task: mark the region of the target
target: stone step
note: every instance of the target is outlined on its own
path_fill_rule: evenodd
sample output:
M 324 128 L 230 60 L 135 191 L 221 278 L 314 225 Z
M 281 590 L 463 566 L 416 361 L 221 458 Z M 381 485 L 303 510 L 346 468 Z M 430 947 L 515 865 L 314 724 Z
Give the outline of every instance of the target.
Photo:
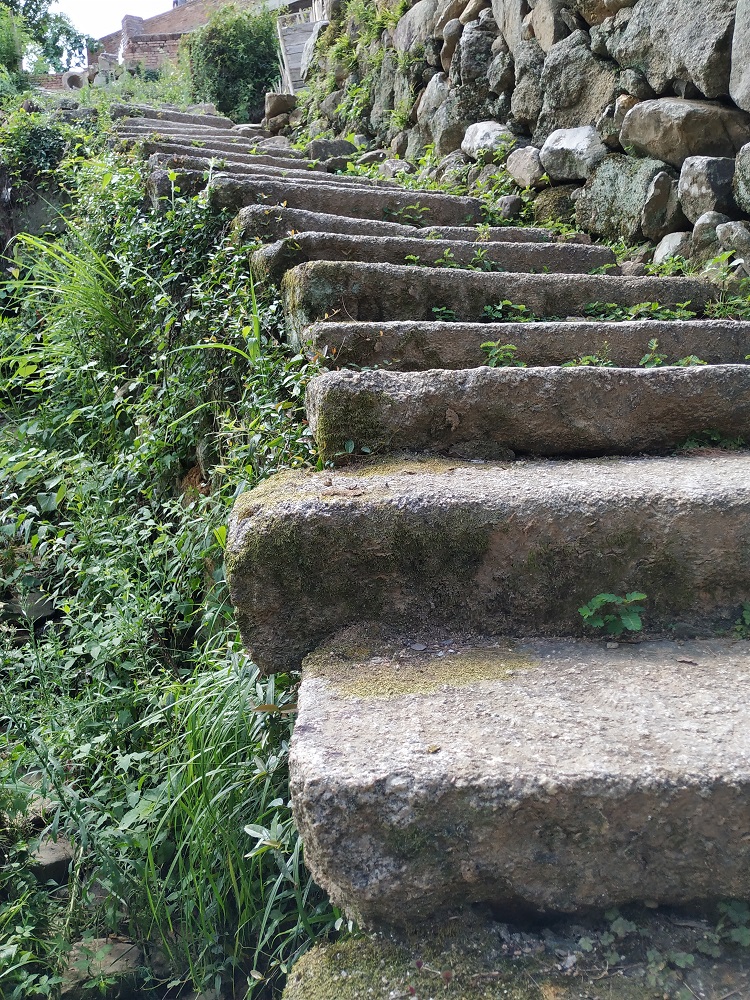
M 400 264 L 418 263 L 408 257 L 417 258 L 420 266 L 444 266 L 475 269 L 480 271 L 523 272 L 589 273 L 592 269 L 608 265 L 616 269 L 616 258 L 610 248 L 599 246 L 566 245 L 559 243 L 507 243 L 479 244 L 475 242 L 447 240 L 427 240 L 417 237 L 367 237 L 319 232 L 297 233 L 260 249 L 252 257 L 253 270 L 260 277 L 278 284 L 286 270 L 300 263 L 313 260 L 329 260 Z
M 293 964 L 281 1000 L 401 1000 L 452 997 L 460 1000 L 654 1000 L 658 997 L 745 1000 L 750 994 L 750 978 L 741 953 L 726 937 L 722 947 L 707 949 L 719 917 L 715 908 L 682 919 L 668 908 L 633 906 L 616 913 L 564 916 L 552 913 L 512 925 L 499 914 L 467 910 L 408 928 L 408 933 L 361 933 L 318 942 Z M 680 955 L 683 969 L 663 958 Z M 659 981 L 658 991 L 654 986 L 655 973 Z
M 290 233 L 307 232 L 338 233 L 361 236 L 385 236 L 426 239 L 437 236 L 455 240 L 466 240 L 478 243 L 481 248 L 487 243 L 505 242 L 546 243 L 558 241 L 558 235 L 550 229 L 508 226 L 494 227 L 481 231 L 471 227 L 442 227 L 438 230 L 371 219 L 354 218 L 343 215 L 308 211 L 303 208 L 292 208 L 279 205 L 272 207 L 254 204 L 246 206 L 238 212 L 233 228 L 242 239 L 250 239 L 258 236 L 265 241 L 272 241 L 286 236 Z
M 588 355 L 606 355 L 617 367 L 635 367 L 647 352 L 649 339 L 657 339 L 659 351 L 672 363 L 691 354 L 710 364 L 742 364 L 750 353 L 750 323 L 727 320 L 643 321 L 610 323 L 593 321 L 512 323 L 392 322 L 338 322 L 334 321 L 316 323 L 292 336 L 296 347 L 306 345 L 315 352 L 335 359 L 337 365 L 367 367 L 382 365 L 401 370 L 450 369 L 472 368 L 486 364 L 487 355 L 480 345 L 489 341 L 516 346 L 516 358 L 531 366 L 558 365 Z
M 172 156 L 191 156 L 200 155 L 204 158 L 223 159 L 230 157 L 237 163 L 253 163 L 253 157 L 263 155 L 252 153 L 254 145 L 243 139 L 216 140 L 211 136 L 204 139 L 180 140 L 167 137 L 163 139 L 153 139 L 146 137 L 125 137 L 118 139 L 120 143 L 136 145 L 140 146 L 146 156 L 156 153 L 160 153 Z M 312 161 L 274 157 L 274 159 L 280 161 L 279 165 L 288 169 L 312 168 L 317 165 Z M 308 163 L 313 165 L 307 168 Z
M 750 732 L 750 643 L 728 640 L 643 642 L 636 645 L 541 639 L 490 642 L 454 632 L 431 634 L 416 623 L 404 633 L 393 635 L 368 627 L 351 628 L 305 660 L 291 756 L 291 786 L 295 816 L 313 877 L 347 915 L 362 925 L 415 927 L 426 918 L 485 903 L 497 914 L 605 909 L 637 901 L 678 906 L 725 898 L 746 899 L 750 893 Z
M 231 517 L 226 566 L 241 635 L 255 662 L 267 671 L 297 669 L 303 656 L 341 628 L 369 619 L 412 628 L 446 625 L 490 635 L 581 635 L 584 627 L 577 609 L 596 594 L 641 591 L 648 595 L 647 635 L 688 629 L 693 636 L 705 629 L 732 628 L 741 602 L 750 599 L 750 453 L 725 453 L 667 458 L 620 458 L 471 464 L 459 460 L 390 458 L 345 471 L 280 473 L 237 500 Z
M 287 184 L 309 187 L 323 185 L 328 192 L 333 178 L 325 172 L 325 165 L 313 165 L 311 169 L 291 169 L 285 166 L 263 164 L 260 157 L 250 165 L 234 162 L 233 158 L 224 156 L 214 161 L 193 157 L 164 157 L 158 153 L 151 153 L 148 164 L 167 162 L 163 165 L 152 166 L 145 186 L 155 206 L 163 198 L 170 198 L 173 185 L 184 195 L 195 195 L 206 189 L 212 177 L 230 181 L 239 185 L 250 184 L 262 186 L 269 182 L 275 183 L 277 191 L 284 191 Z M 363 178 L 345 177 L 336 180 L 336 190 L 347 196 L 349 190 L 370 190 L 371 186 Z M 378 183 L 382 188 L 394 190 L 396 186 L 393 182 L 385 180 Z
M 174 108 L 161 107 L 157 108 L 138 104 L 123 104 L 113 103 L 110 107 L 110 113 L 113 120 L 119 120 L 131 118 L 138 119 L 152 119 L 164 122 L 171 122 L 189 125 L 197 125 L 228 130 L 235 129 L 235 123 L 225 116 L 180 111 Z
M 703 432 L 717 432 L 727 439 L 737 439 L 750 432 L 750 365 L 721 365 L 701 367 L 625 368 L 582 367 L 570 368 L 477 368 L 455 371 L 398 372 L 383 370 L 329 372 L 311 380 L 307 392 L 307 416 L 323 461 L 330 462 L 347 453 L 347 442 L 353 442 L 354 454 L 374 454 L 408 450 L 470 458 L 505 459 L 518 455 L 583 456 L 670 452 Z
M 692 310 L 700 315 L 708 302 L 719 294 L 716 288 L 690 278 L 634 277 L 601 275 L 519 274 L 486 273 L 463 270 L 335 261 L 313 261 L 296 266 L 285 274 L 282 285 L 282 297 L 289 325 L 299 336 L 304 328 L 321 319 L 372 321 L 445 319 L 435 309 L 449 310 L 453 315 L 448 318 L 474 323 L 486 318 L 485 309 L 507 301 L 524 306 L 537 317 L 555 318 L 584 315 L 585 307 L 596 302 L 626 306 L 655 301 L 669 308 L 688 301 Z M 311 185 L 307 194 L 324 189 Z
M 224 127 L 213 125 L 197 125 L 171 121 L 140 118 L 122 118 L 115 122 L 113 128 L 113 136 L 147 136 L 156 134 L 171 137 L 176 136 L 188 140 L 214 138 L 226 141 L 237 139 L 243 144 L 248 144 L 255 149 L 268 148 L 261 145 L 264 137 L 264 130 L 249 132 L 233 130 L 228 130 Z M 284 155 L 305 158 L 301 151 L 284 148 Z
M 367 185 L 343 187 L 339 178 L 332 178 L 329 185 L 312 185 L 303 182 L 239 180 L 219 175 L 214 177 L 207 190 L 210 201 L 213 207 L 238 211 L 247 205 L 262 202 L 285 203 L 288 207 L 368 219 L 383 219 L 405 223 L 435 226 L 476 224 L 482 217 L 482 204 L 478 199 L 421 191 L 410 191 L 397 186 L 389 187 Z

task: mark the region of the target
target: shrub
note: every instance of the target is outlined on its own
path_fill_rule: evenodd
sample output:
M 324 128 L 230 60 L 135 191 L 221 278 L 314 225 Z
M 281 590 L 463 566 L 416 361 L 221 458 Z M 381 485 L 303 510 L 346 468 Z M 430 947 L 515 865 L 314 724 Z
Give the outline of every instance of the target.
M 264 111 L 264 95 L 279 77 L 276 16 L 266 9 L 256 14 L 228 5 L 217 12 L 204 27 L 186 37 L 184 44 L 187 55 L 192 90 L 194 98 L 213 102 L 222 113 L 241 121 L 260 120 Z

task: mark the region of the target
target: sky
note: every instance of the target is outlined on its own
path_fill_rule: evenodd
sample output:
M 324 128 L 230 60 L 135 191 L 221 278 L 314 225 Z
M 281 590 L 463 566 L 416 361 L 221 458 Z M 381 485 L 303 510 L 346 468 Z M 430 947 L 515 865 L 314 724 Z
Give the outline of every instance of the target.
M 50 8 L 54 11 L 65 13 L 80 31 L 95 38 L 101 37 L 120 29 L 122 17 L 129 14 L 148 18 L 172 8 L 172 0 L 59 0 Z

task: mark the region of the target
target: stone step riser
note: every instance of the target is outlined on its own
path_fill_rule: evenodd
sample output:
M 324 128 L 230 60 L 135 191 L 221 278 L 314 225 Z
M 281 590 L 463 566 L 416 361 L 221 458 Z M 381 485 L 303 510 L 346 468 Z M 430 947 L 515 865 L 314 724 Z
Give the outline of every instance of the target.
M 379 219 L 434 226 L 475 224 L 482 219 L 482 206 L 478 200 L 418 191 L 407 191 L 396 186 L 389 187 L 355 186 L 347 188 L 333 181 L 330 185 L 313 185 L 294 182 L 240 180 L 218 177 L 213 180 L 208 189 L 209 198 L 214 207 L 238 211 L 248 205 L 262 202 L 283 203 L 290 207 L 367 219 Z
M 348 189 L 353 188 L 367 190 L 371 187 L 365 179 L 354 177 L 334 177 L 326 172 L 324 165 L 311 163 L 308 167 L 301 161 L 288 161 L 296 163 L 294 167 L 284 163 L 274 162 L 271 157 L 252 156 L 235 158 L 222 155 L 214 158 L 183 155 L 177 156 L 157 153 L 149 154 L 150 169 L 165 169 L 173 171 L 188 185 L 193 186 L 199 181 L 207 182 L 206 172 L 240 183 L 261 181 L 265 179 L 302 184 L 323 184 L 329 187 L 332 183 L 338 188 Z M 394 182 L 384 181 L 378 184 L 379 188 L 394 190 Z
M 718 320 L 697 321 L 602 323 L 593 322 L 499 323 L 390 322 L 386 323 L 318 322 L 292 337 L 294 343 L 335 359 L 337 365 L 367 367 L 381 365 L 404 371 L 473 368 L 487 364 L 487 354 L 480 345 L 490 341 L 517 347 L 516 357 L 530 366 L 556 366 L 587 355 L 606 354 L 616 367 L 636 367 L 647 352 L 649 339 L 657 339 L 659 352 L 671 362 L 693 355 L 710 364 L 742 364 L 750 353 L 750 323 Z
M 307 393 L 307 415 L 322 458 L 329 463 L 346 452 L 347 441 L 353 441 L 355 455 L 408 450 L 469 458 L 502 459 L 516 455 L 585 456 L 668 452 L 708 430 L 737 440 L 750 431 L 750 366 L 728 366 L 648 369 L 583 368 L 481 369 L 404 373 L 387 371 L 331 372 L 310 381 Z
M 140 146 L 146 156 L 157 153 L 173 156 L 197 156 L 220 159 L 230 157 L 240 163 L 252 163 L 254 155 L 264 155 L 252 153 L 257 147 L 243 139 L 222 141 L 210 138 L 181 141 L 166 139 L 154 139 L 147 137 L 121 137 L 119 142 L 126 145 Z M 311 169 L 318 165 L 311 161 L 275 157 L 288 169 L 297 169 L 305 167 L 307 163 L 312 164 Z
M 287 272 L 282 283 L 282 297 L 288 321 L 297 335 L 317 320 L 346 318 L 361 321 L 413 320 L 423 321 L 446 318 L 435 313 L 436 308 L 450 310 L 452 319 L 475 323 L 486 318 L 485 307 L 494 306 L 506 300 L 525 307 L 538 317 L 582 316 L 591 302 L 614 303 L 623 307 L 653 301 L 669 307 L 688 301 L 691 309 L 700 316 L 706 303 L 718 294 L 715 289 L 701 282 L 685 278 L 640 278 L 598 275 L 561 275 L 497 274 L 439 268 L 316 261 L 300 265 Z
M 554 244 L 499 243 L 483 245 L 465 241 L 434 240 L 375 237 L 364 239 L 360 236 L 337 235 L 322 233 L 302 233 L 262 248 L 253 255 L 253 270 L 264 279 L 278 284 L 286 270 L 300 263 L 313 260 L 330 260 L 376 263 L 407 264 L 416 263 L 406 258 L 418 256 L 420 266 L 445 266 L 446 258 L 452 267 L 511 272 L 577 273 L 586 274 L 595 268 L 607 265 L 615 269 L 615 255 L 606 247 Z
M 636 901 L 677 906 L 750 895 L 750 745 L 746 694 L 750 684 L 750 644 L 726 642 L 660 642 L 606 649 L 603 644 L 567 642 L 473 643 L 454 633 L 434 639 L 416 626 L 400 636 L 379 641 L 376 629 L 353 629 L 309 658 L 304 668 L 291 759 L 291 791 L 308 867 L 338 906 L 365 927 L 391 925 L 412 930 L 428 917 L 440 918 L 472 904 L 490 904 L 501 919 L 523 909 L 545 912 L 607 909 Z
M 271 209 L 262 205 L 250 205 L 241 209 L 235 220 L 234 231 L 246 237 L 260 236 L 264 241 L 272 241 L 286 236 L 291 232 L 311 232 L 334 233 L 361 236 L 386 236 L 424 239 L 428 235 L 439 235 L 448 239 L 476 242 L 480 249 L 489 243 L 503 242 L 544 243 L 556 242 L 557 237 L 553 231 L 540 228 L 516 227 L 491 228 L 480 236 L 478 229 L 467 227 L 441 227 L 437 230 L 390 222 L 349 217 L 344 215 L 313 212 L 300 208 L 290 208 L 279 205 Z
M 268 671 L 298 668 L 302 657 L 339 629 L 367 618 L 408 627 L 449 626 L 491 635 L 581 635 L 584 627 L 576 609 L 597 594 L 642 591 L 649 595 L 648 629 L 653 633 L 687 622 L 690 628 L 730 628 L 741 602 L 750 598 L 750 456 L 544 461 L 474 465 L 434 458 L 422 463 L 393 458 L 352 472 L 282 474 L 239 499 L 231 516 L 227 568 L 242 637 L 254 660 Z

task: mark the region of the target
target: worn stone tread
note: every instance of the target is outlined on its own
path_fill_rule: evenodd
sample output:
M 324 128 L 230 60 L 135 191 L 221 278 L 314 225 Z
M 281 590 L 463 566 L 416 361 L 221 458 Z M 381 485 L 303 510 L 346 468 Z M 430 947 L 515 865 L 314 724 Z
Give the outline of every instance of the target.
M 441 911 L 477 903 L 557 911 L 610 907 L 641 900 L 674 905 L 750 895 L 750 656 L 748 641 L 645 642 L 605 648 L 605 643 L 538 639 L 489 643 L 455 634 L 430 635 L 417 622 L 405 633 L 380 639 L 376 629 L 353 629 L 306 659 L 291 755 L 291 783 L 295 817 L 305 845 L 306 864 L 337 905 L 361 923 L 410 926 Z
M 263 138 L 263 132 L 252 136 L 214 125 L 184 123 L 150 118 L 121 118 L 114 123 L 113 136 L 134 136 L 159 134 L 168 137 L 176 136 L 190 140 L 215 138 L 225 141 L 238 141 L 240 145 L 266 150 L 270 147 L 260 145 Z M 305 158 L 301 151 L 283 147 L 283 154 L 291 158 Z M 282 155 L 282 147 L 277 147 L 278 155 Z
M 407 371 L 435 368 L 460 369 L 486 365 L 487 355 L 480 346 L 488 340 L 517 347 L 516 357 L 530 366 L 559 365 L 586 355 L 606 353 L 613 364 L 619 367 L 635 367 L 648 351 L 648 340 L 657 339 L 659 352 L 673 362 L 692 354 L 710 364 L 743 364 L 750 353 L 750 323 L 730 320 L 642 321 L 610 323 L 592 321 L 513 323 L 460 323 L 419 321 L 365 322 L 341 322 L 336 320 L 315 323 L 304 330 L 291 332 L 293 342 L 335 359 L 338 365 L 374 366 L 381 365 Z
M 477 223 L 482 219 L 482 204 L 478 199 L 427 192 L 406 190 L 397 186 L 386 187 L 367 185 L 345 187 L 332 175 L 330 184 L 315 184 L 287 181 L 236 179 L 219 174 L 213 178 L 207 189 L 209 199 L 214 207 L 238 210 L 246 205 L 266 201 L 274 203 L 283 202 L 290 207 L 357 217 L 381 219 L 389 215 L 407 215 L 410 222 L 416 220 L 424 225 L 461 225 Z
M 633 305 L 656 301 L 669 307 L 689 301 L 693 310 L 700 315 L 706 303 L 718 295 L 717 288 L 690 278 L 639 277 L 598 275 L 484 273 L 464 270 L 336 261 L 313 261 L 296 266 L 286 273 L 282 286 L 282 297 L 289 324 L 298 332 L 320 319 L 372 321 L 437 319 L 434 310 L 439 307 L 451 310 L 457 320 L 471 322 L 485 319 L 484 308 L 507 300 L 527 307 L 537 317 L 565 317 L 584 314 L 584 309 L 593 302 Z
M 703 432 L 717 432 L 729 440 L 750 436 L 750 365 L 720 365 L 716 366 L 637 368 L 580 367 L 508 368 L 477 368 L 455 371 L 396 372 L 387 370 L 328 372 L 310 381 L 307 392 L 307 416 L 323 461 L 333 461 L 353 438 L 357 450 L 370 454 L 408 450 L 473 458 L 502 459 L 518 454 L 587 456 L 668 452 Z
M 432 240 L 416 237 L 367 237 L 319 232 L 306 232 L 296 234 L 262 248 L 253 255 L 253 269 L 263 278 L 278 283 L 286 270 L 299 263 L 312 260 L 333 260 L 399 264 L 412 263 L 407 257 L 418 257 L 420 266 L 445 266 L 446 257 L 450 262 L 450 266 L 511 272 L 589 273 L 593 268 L 605 266 L 616 267 L 615 256 L 609 248 L 600 246 L 567 245 L 559 243 L 507 243 L 479 244 L 470 241 Z
M 230 119 L 221 115 L 213 115 L 189 112 L 182 112 L 175 108 L 160 107 L 156 108 L 146 105 L 113 103 L 110 107 L 111 117 L 115 120 L 132 118 L 137 120 L 148 119 L 192 125 L 200 125 L 227 130 L 234 129 L 235 123 Z
M 441 227 L 437 230 L 430 227 L 419 227 L 381 220 L 357 218 L 345 215 L 309 211 L 302 208 L 292 208 L 281 205 L 271 206 L 254 204 L 243 207 L 239 212 L 234 223 L 235 231 L 247 238 L 258 235 L 269 241 L 284 237 L 291 232 L 312 232 L 335 233 L 362 236 L 386 236 L 410 238 L 432 238 L 437 235 L 456 240 L 467 240 L 480 244 L 502 242 L 542 243 L 555 242 L 558 237 L 553 230 L 529 227 L 492 227 L 485 233 L 471 227 Z
M 391 458 L 345 471 L 281 473 L 238 499 L 232 512 L 226 562 L 233 601 L 243 639 L 253 658 L 267 671 L 297 668 L 303 656 L 336 630 L 367 618 L 393 624 L 452 625 L 489 634 L 583 634 L 577 608 L 597 593 L 641 590 L 649 595 L 648 631 L 654 634 L 677 625 L 692 632 L 732 625 L 741 602 L 750 599 L 750 455 L 742 452 L 666 458 L 622 458 L 470 464 L 459 460 Z M 351 427 L 353 442 L 360 436 L 360 428 Z

